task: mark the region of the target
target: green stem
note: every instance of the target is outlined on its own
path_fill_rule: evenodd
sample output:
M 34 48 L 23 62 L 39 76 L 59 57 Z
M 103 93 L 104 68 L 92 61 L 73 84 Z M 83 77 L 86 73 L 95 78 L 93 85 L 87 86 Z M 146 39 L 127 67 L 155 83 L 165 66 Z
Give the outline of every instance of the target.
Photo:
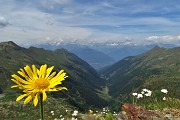
M 44 120 L 44 116 L 43 103 L 43 97 L 41 93 L 40 95 L 40 110 L 41 120 Z

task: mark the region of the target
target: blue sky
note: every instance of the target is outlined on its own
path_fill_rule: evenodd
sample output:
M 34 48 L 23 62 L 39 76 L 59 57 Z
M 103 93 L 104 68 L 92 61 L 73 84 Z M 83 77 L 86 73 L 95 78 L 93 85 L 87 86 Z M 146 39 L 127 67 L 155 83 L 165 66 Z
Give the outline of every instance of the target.
M 82 43 L 96 42 L 100 43 L 109 41 L 122 42 L 130 41 L 136 43 L 176 43 L 174 44 L 180 43 L 180 1 L 178 0 L 111 0 L 0 0 L 0 41 L 8 41 L 10 40 L 22 45 L 31 45 L 49 42 L 54 42 L 58 41 L 65 42 L 69 42 L 78 41 Z

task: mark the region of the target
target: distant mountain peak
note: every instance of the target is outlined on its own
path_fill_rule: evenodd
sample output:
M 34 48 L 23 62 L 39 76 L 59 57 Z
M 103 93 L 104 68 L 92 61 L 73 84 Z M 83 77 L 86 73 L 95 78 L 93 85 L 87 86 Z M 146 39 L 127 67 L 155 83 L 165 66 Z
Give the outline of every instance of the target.
M 5 42 L 1 42 L 0 45 L 1 46 L 4 48 L 8 47 L 13 48 L 21 48 L 21 47 L 17 45 L 17 44 L 12 41 L 9 41 Z
M 9 41 L 5 42 L 1 42 L 0 44 L 8 45 L 15 46 L 19 46 L 17 44 L 12 41 Z

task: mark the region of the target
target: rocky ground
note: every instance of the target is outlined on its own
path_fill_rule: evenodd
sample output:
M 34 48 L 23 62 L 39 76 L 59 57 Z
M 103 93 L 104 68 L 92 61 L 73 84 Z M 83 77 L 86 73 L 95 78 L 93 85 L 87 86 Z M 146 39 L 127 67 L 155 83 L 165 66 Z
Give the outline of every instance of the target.
M 162 111 L 158 110 L 146 110 L 140 107 L 137 107 L 131 104 L 126 104 L 124 105 L 123 106 L 123 111 L 120 112 L 116 118 L 116 120 L 180 120 L 180 109 L 163 109 Z

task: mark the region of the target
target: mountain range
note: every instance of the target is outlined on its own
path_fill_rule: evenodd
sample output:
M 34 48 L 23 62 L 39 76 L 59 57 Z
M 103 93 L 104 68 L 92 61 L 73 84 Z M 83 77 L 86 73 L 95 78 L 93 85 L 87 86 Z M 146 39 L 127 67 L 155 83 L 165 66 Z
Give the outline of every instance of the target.
M 98 69 L 102 68 L 103 67 L 114 63 L 116 61 L 108 55 L 102 52 L 95 49 L 91 48 L 90 47 L 86 45 L 76 44 L 63 44 L 59 45 L 47 44 L 49 43 L 45 44 L 38 45 L 35 47 L 43 48 L 49 50 L 55 50 L 61 48 L 62 48 L 66 49 L 72 53 L 73 53 L 85 61 L 93 67 L 93 68 Z
M 107 102 L 102 98 L 99 95 L 102 90 L 101 86 L 105 84 L 103 80 L 101 79 L 97 73 L 91 66 L 81 59 L 80 58 L 64 49 L 58 49 L 54 51 L 44 50 L 46 49 L 40 48 L 30 47 L 27 49 L 19 46 L 10 40 L 9 42 L 4 42 L 0 43 L 0 87 L 1 93 L 13 93 L 14 96 L 14 91 L 9 87 L 13 84 L 10 80 L 11 76 L 10 75 L 14 73 L 16 74 L 19 69 L 27 65 L 31 65 L 33 64 L 37 66 L 38 67 L 44 64 L 46 64 L 50 67 L 51 66 L 55 66 L 55 70 L 58 71 L 62 69 L 66 72 L 69 77 L 63 82 L 65 87 L 69 88 L 67 92 L 57 92 L 52 94 L 52 96 L 57 97 L 63 97 L 67 98 L 70 103 L 79 108 L 83 110 L 87 107 L 90 106 L 103 106 L 107 104 Z
M 47 50 L 43 48 L 32 47 L 26 48 L 21 47 L 11 41 L 0 43 L 0 93 L 5 94 L 5 98 L 11 96 L 15 96 L 9 100 L 13 100 L 20 93 L 17 91 L 15 91 L 9 88 L 13 84 L 10 80 L 12 73 L 17 73 L 17 69 L 18 70 L 26 65 L 30 65 L 34 64 L 39 67 L 43 64 L 47 64 L 49 66 L 55 66 L 56 71 L 63 69 L 67 72 L 68 79 L 64 81 L 64 86 L 68 87 L 68 91 L 57 92 L 50 95 L 56 98 L 62 97 L 66 98 L 69 103 L 70 104 L 80 109 L 80 110 L 84 110 L 90 107 L 102 107 L 107 105 L 111 106 L 115 106 L 119 108 L 119 103 L 115 103 L 112 101 L 120 101 L 124 99 L 128 100 L 128 97 L 134 92 L 138 92 L 143 88 L 147 88 L 154 91 L 165 88 L 169 90 L 170 97 L 180 98 L 179 92 L 180 90 L 179 85 L 180 87 L 180 47 L 171 48 L 167 48 L 156 46 L 152 49 L 148 51 L 138 55 L 134 56 L 129 56 L 122 59 L 109 66 L 105 67 L 98 72 L 86 62 L 80 58 L 76 55 L 70 52 L 63 48 L 54 50 Z
M 138 92 L 145 88 L 149 89 L 153 91 L 160 91 L 161 89 L 165 89 L 169 90 L 169 95 L 173 98 L 180 98 L 180 95 L 178 91 L 180 91 L 180 61 L 179 63 L 180 57 L 180 47 L 170 48 L 165 48 L 157 46 L 152 49 L 151 50 L 139 55 L 135 56 L 130 56 L 125 58 L 106 68 L 101 71 L 101 73 L 107 81 L 107 83 L 109 90 L 109 95 L 118 100 L 122 100 L 124 98 L 131 96 L 133 92 Z
M 61 48 L 67 49 L 69 51 L 75 54 L 82 59 L 92 66 L 94 68 L 97 70 L 99 70 L 103 68 L 104 67 L 111 65 L 116 62 L 126 57 L 130 56 L 134 56 L 145 52 L 151 49 L 157 45 L 157 44 L 136 44 L 131 42 L 126 42 L 124 43 L 118 42 L 109 41 L 105 43 L 98 43 L 94 42 L 86 44 L 82 44 L 77 42 L 65 43 L 58 42 L 52 43 L 47 43 L 35 45 L 36 47 L 43 48 L 49 50 L 55 50 Z M 160 47 L 171 48 L 176 47 L 176 45 L 172 44 L 158 44 Z

